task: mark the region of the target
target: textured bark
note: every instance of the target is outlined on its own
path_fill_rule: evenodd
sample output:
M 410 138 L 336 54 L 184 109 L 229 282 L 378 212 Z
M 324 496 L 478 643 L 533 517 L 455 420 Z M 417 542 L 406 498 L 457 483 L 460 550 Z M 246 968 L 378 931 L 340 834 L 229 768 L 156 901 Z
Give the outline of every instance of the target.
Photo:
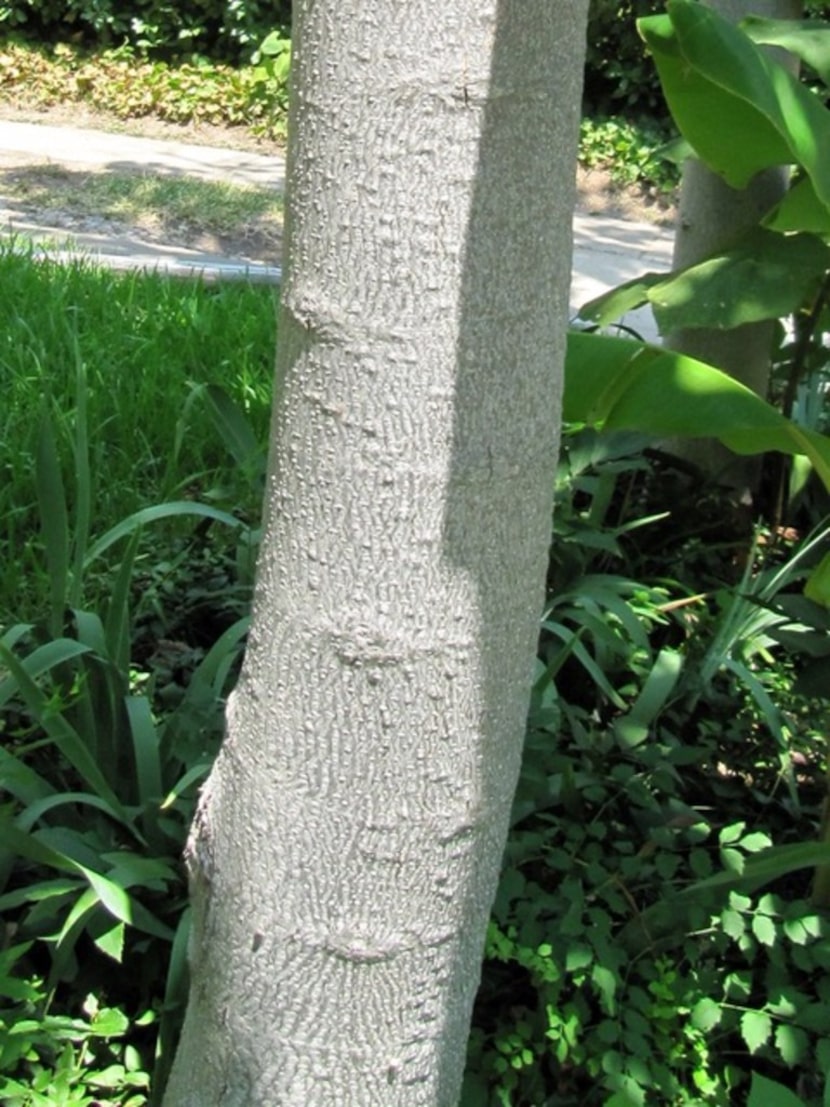
M 202 796 L 187 852 L 193 909 L 191 997 L 166 1107 L 452 1107 L 458 1098 L 470 1015 L 519 763 L 547 552 L 570 270 L 571 214 L 587 0 L 295 0 L 293 95 L 288 164 L 287 280 L 282 294 L 275 415 L 253 623 L 242 677 L 228 707 L 226 741 Z
M 787 188 L 789 169 L 774 168 L 761 172 L 745 190 L 734 190 L 696 159 L 691 159 L 684 165 L 673 263 L 674 269 L 691 265 L 717 250 L 725 248 L 742 233 L 758 223 L 760 217 L 782 197 Z M 771 321 L 742 326 L 731 330 L 699 329 L 679 331 L 668 338 L 666 344 L 677 350 L 720 368 L 761 396 L 766 396 L 771 363 L 771 350 L 775 324 Z M 733 487 L 742 489 L 754 483 L 757 460 L 737 456 L 714 440 L 698 440 L 673 443 L 677 452 Z M 749 13 L 772 18 L 799 18 L 802 8 L 801 0 L 702 0 L 726 18 L 736 23 Z M 782 51 L 774 51 L 779 60 L 786 58 Z

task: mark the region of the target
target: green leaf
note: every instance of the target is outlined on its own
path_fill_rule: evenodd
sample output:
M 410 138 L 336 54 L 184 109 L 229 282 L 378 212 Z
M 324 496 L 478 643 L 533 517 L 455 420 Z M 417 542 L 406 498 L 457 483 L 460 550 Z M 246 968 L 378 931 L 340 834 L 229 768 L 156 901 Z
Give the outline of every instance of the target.
M 89 651 L 89 647 L 73 639 L 61 637 L 53 640 L 35 649 L 19 662 L 24 672 L 31 678 L 35 678 Z M 20 689 L 15 677 L 11 676 L 0 682 L 0 706 L 5 705 Z M 8 648 L 9 644 L 0 640 L 0 651 Z
M 586 968 L 594 959 L 593 952 L 590 947 L 583 945 L 575 945 L 568 948 L 565 960 L 565 966 L 567 972 L 574 973 Z
M 776 940 L 778 936 L 776 927 L 774 922 L 769 916 L 756 914 L 752 919 L 752 931 L 760 943 L 770 948 L 775 945 Z
M 616 998 L 617 978 L 612 971 L 600 964 L 594 964 L 591 973 L 591 978 L 599 994 L 600 1005 L 606 1015 L 613 1017 L 616 1013 Z
M 166 796 L 160 806 L 161 811 L 170 808 L 184 792 L 195 783 L 202 780 L 209 773 L 212 762 L 206 761 L 195 765 L 185 773 Z
M 105 954 L 120 964 L 122 961 L 125 930 L 124 924 L 119 922 L 113 927 L 93 940 L 94 944 Z
M 239 466 L 244 469 L 249 468 L 262 454 L 262 448 L 246 416 L 230 397 L 224 389 L 215 385 L 207 385 L 204 394 L 209 413 L 224 443 Z
M 830 609 L 830 553 L 827 553 L 813 571 L 804 588 L 804 593 L 807 598 L 824 607 Z
M 763 226 L 780 234 L 795 232 L 806 232 L 818 235 L 827 235 L 830 231 L 830 209 L 821 202 L 810 179 L 806 177 L 790 187 L 776 207 L 765 216 L 762 222 Z
M 746 826 L 745 822 L 738 822 L 724 827 L 719 833 L 719 841 L 720 845 L 725 846 L 739 842 Z
M 664 335 L 682 328 L 730 329 L 752 322 L 780 318 L 795 311 L 813 297 L 830 265 L 830 249 L 816 234 L 781 234 L 755 226 L 731 246 L 692 265 L 666 274 L 650 274 L 605 293 L 580 308 L 580 317 L 605 327 L 633 309 L 650 303 L 659 332 Z
M 782 65 L 771 58 L 742 31 L 708 7 L 690 0 L 667 0 L 668 15 L 638 20 L 639 28 L 653 54 L 673 119 L 702 160 L 736 189 L 743 189 L 761 169 L 795 163 L 806 169 L 823 204 L 830 206 L 830 114 L 810 91 Z
M 749 1050 L 753 1054 L 770 1040 L 772 1032 L 772 1020 L 766 1012 L 760 1011 L 745 1011 L 740 1020 L 741 1034 Z
M 692 1009 L 690 1016 L 691 1023 L 697 1029 L 707 1033 L 711 1030 L 720 1022 L 722 1014 L 720 1005 L 714 1000 L 708 997 L 702 997 Z
M 809 234 L 782 235 L 756 226 L 729 249 L 670 275 L 651 289 L 648 296 L 660 334 L 666 334 L 681 328 L 731 329 L 748 323 L 779 318 L 798 310 L 805 302 L 813 298 L 830 264 L 830 248 L 819 237 Z
M 129 1029 L 129 1021 L 127 1017 L 122 1011 L 112 1008 L 104 1008 L 95 1011 L 91 1021 L 91 1031 L 95 1036 L 109 1038 L 123 1036 Z
M 721 925 L 724 932 L 735 941 L 743 936 L 746 928 L 743 916 L 738 912 L 730 908 L 726 908 L 721 915 Z
M 714 437 L 739 454 L 775 451 L 808 455 L 825 486 L 830 489 L 830 439 L 795 425 L 752 392 L 721 371 L 682 354 L 630 340 L 571 331 L 568 338 L 563 414 L 567 422 L 592 425 L 602 430 L 636 430 L 658 437 Z
M 157 937 L 172 941 L 175 933 L 160 921 L 138 902 L 133 900 L 124 888 L 120 886 L 106 876 L 81 865 L 76 866 L 86 878 L 104 908 L 115 918 Z
M 657 939 L 669 945 L 683 940 L 685 933 L 681 920 L 698 907 L 706 893 L 725 888 L 739 888 L 750 892 L 791 872 L 830 863 L 830 842 L 806 842 L 791 845 L 775 846 L 745 858 L 743 873 L 727 871 L 704 877 L 692 883 L 668 900 L 659 902 L 648 908 L 624 927 L 619 936 L 620 944 L 631 953 L 650 947 Z M 694 869 L 694 850 L 689 860 Z
M 0 657 L 10 672 L 26 705 L 61 752 L 79 773 L 85 782 L 108 806 L 110 816 L 131 827 L 131 821 L 121 802 L 107 781 L 78 732 L 60 715 L 53 714 L 49 709 L 46 698 L 19 660 L 4 646 L 0 643 Z
M 775 1043 L 785 1063 L 790 1066 L 794 1066 L 803 1060 L 809 1049 L 809 1040 L 805 1032 L 800 1028 L 786 1023 L 778 1024 L 775 1034 Z
M 806 1107 L 803 1101 L 795 1094 L 784 1086 L 757 1073 L 753 1073 L 751 1085 L 746 1107 Z
M 739 875 L 743 873 L 745 865 L 744 855 L 739 850 L 732 848 L 722 848 L 719 852 L 721 861 L 724 867 L 734 873 Z
M 111 588 L 110 599 L 107 609 L 105 629 L 107 653 L 119 673 L 127 674 L 130 661 L 130 593 L 133 570 L 141 538 L 141 530 L 137 529 L 133 534 L 125 549 Z
M 772 843 L 770 837 L 764 833 L 759 831 L 748 834 L 740 840 L 739 845 L 745 852 L 754 853 L 758 852 L 763 849 L 770 847 Z
M 153 802 L 160 803 L 164 793 L 162 778 L 159 737 L 152 715 L 150 704 L 145 696 L 127 696 L 124 701 L 131 731 L 138 789 L 139 803 L 143 806 Z
M 830 37 L 828 24 L 814 20 L 806 21 L 770 19 L 755 15 L 748 15 L 738 25 L 756 44 L 780 47 L 799 58 L 817 72 L 826 85 L 830 85 Z
M 617 739 L 624 748 L 631 749 L 642 743 L 648 736 L 651 726 L 677 684 L 681 673 L 684 659 L 682 653 L 665 647 L 660 652 L 653 665 L 640 694 L 629 712 L 615 721 L 614 732 Z
M 59 807 L 69 805 L 90 807 L 101 811 L 109 817 L 113 817 L 112 804 L 106 799 L 91 793 L 73 792 L 51 794 L 29 804 L 26 808 L 18 817 L 17 824 L 23 830 L 32 830 L 46 813 Z
M 83 581 L 82 567 L 89 534 L 92 494 L 89 455 L 86 374 L 76 334 L 74 338 L 75 372 L 76 381 L 73 443 L 74 481 L 73 561 L 69 592 L 69 604 L 73 607 L 80 607 Z

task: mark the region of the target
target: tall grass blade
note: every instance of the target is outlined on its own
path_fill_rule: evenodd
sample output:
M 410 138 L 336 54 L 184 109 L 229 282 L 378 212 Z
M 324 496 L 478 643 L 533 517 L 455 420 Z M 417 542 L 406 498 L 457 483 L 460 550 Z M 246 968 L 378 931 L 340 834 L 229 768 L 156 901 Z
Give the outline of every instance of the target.
M 57 667 L 74 658 L 89 652 L 90 647 L 73 639 L 59 638 L 37 648 L 21 662 L 11 652 L 8 640 L 0 640 L 0 660 L 9 668 L 8 663 L 2 660 L 10 655 L 29 677 L 33 679 Z M 13 675 L 0 682 L 0 707 L 4 706 L 19 690 L 19 683 Z
M 192 516 L 216 521 L 235 528 L 242 526 L 241 521 L 228 513 L 198 502 L 184 501 L 176 501 L 140 510 L 114 526 L 88 548 L 84 564 L 85 570 L 116 542 L 148 524 L 167 518 Z
M 173 1059 L 189 987 L 188 948 L 191 926 L 191 911 L 188 906 L 181 915 L 172 945 L 156 1048 L 156 1059 L 153 1071 L 151 1105 L 157 1107 L 161 1104 Z
M 226 685 L 230 670 L 238 656 L 238 647 L 250 628 L 251 617 L 247 614 L 235 622 L 220 636 L 207 653 L 191 677 L 190 688 L 208 687 L 215 697 L 220 697 Z
M 105 633 L 108 655 L 119 673 L 127 675 L 130 661 L 130 589 L 135 561 L 142 533 L 139 527 L 132 535 L 125 550 L 113 583 L 105 623 Z
M 0 789 L 17 799 L 25 807 L 56 793 L 55 789 L 46 779 L 25 763 L 23 759 L 0 746 Z
M 73 567 L 68 601 L 72 607 L 79 607 L 82 600 L 83 578 L 83 567 L 90 529 L 91 511 L 91 483 L 89 459 L 88 410 L 85 366 L 80 353 L 77 334 L 73 333 L 76 373 L 75 427 L 73 446 L 75 469 L 74 532 Z
M 117 750 L 117 727 L 114 699 L 120 689 L 112 687 L 112 671 L 106 659 L 106 643 L 102 622 L 95 613 L 73 609 L 72 613 L 76 626 L 78 640 L 90 649 L 81 664 L 80 678 L 83 682 L 81 693 L 67 710 L 68 719 L 85 738 L 88 750 L 102 764 L 114 764 Z
M 131 732 L 138 790 L 138 802 L 143 807 L 160 803 L 164 794 L 160 756 L 160 743 L 155 723 L 153 719 L 149 701 L 144 696 L 129 696 L 124 699 Z
M 212 761 L 203 761 L 189 768 L 165 797 L 161 805 L 162 810 L 170 808 L 187 790 L 191 785 L 207 776 L 212 766 Z
M 16 682 L 19 693 L 37 722 L 53 741 L 63 755 L 90 788 L 109 805 L 109 815 L 134 831 L 131 819 L 81 737 L 63 716 L 54 714 L 46 698 L 19 660 L 5 647 L 0 644 L 0 657 Z
M 49 625 L 52 635 L 58 638 L 62 629 L 67 597 L 69 566 L 69 539 L 68 516 L 64 485 L 55 439 L 52 420 L 44 410 L 37 445 L 36 468 L 36 489 L 39 508 L 41 532 L 44 544 L 50 592 Z
M 17 825 L 23 830 L 32 830 L 40 819 L 49 812 L 57 808 L 68 804 L 95 808 L 111 818 L 111 812 L 109 804 L 103 799 L 90 793 L 78 792 L 65 792 L 46 796 L 29 804 L 23 812 L 17 817 Z
M 255 466 L 264 470 L 264 453 L 262 445 L 254 435 L 250 422 L 224 389 L 216 385 L 207 385 L 204 390 L 206 404 L 215 426 L 222 440 L 239 466 L 250 473 Z

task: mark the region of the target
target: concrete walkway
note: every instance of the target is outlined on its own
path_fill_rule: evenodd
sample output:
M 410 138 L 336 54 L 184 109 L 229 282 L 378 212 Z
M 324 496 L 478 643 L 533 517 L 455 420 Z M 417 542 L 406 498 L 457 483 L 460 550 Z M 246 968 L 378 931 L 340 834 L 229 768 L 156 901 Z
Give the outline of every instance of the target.
M 0 205 L 2 201 L 2 169 L 47 162 L 76 167 L 194 176 L 208 180 L 222 180 L 237 185 L 284 189 L 286 164 L 279 153 L 261 154 L 87 130 L 0 121 Z M 571 296 L 571 310 L 602 292 L 647 271 L 670 269 L 673 237 L 671 230 L 608 217 L 576 214 L 574 220 L 574 251 Z M 0 233 L 22 235 L 41 245 L 54 257 L 82 251 L 115 268 L 159 268 L 179 275 L 197 272 L 218 276 L 247 276 L 252 279 L 279 281 L 280 267 L 150 243 L 129 235 L 80 233 L 73 234 L 16 220 L 0 228 Z M 622 321 L 649 339 L 656 334 L 650 312 L 638 310 Z

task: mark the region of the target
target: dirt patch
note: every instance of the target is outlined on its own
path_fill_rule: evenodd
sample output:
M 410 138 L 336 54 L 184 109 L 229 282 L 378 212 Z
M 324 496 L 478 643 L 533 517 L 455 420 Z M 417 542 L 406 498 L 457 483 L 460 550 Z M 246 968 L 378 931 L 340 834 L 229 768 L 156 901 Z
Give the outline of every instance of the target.
M 577 210 L 585 214 L 604 215 L 663 226 L 673 226 L 676 219 L 676 197 L 639 186 L 621 186 L 614 182 L 610 171 L 598 168 L 587 169 L 577 166 Z

